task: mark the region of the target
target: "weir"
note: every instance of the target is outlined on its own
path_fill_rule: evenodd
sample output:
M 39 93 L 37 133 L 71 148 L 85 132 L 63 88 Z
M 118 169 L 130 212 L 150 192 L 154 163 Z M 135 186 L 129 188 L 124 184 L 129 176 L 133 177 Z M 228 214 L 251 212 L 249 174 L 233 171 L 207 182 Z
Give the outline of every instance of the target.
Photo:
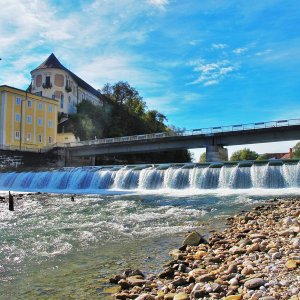
M 185 164 L 138 165 L 69 168 L 66 168 L 36 172 L 10 172 L 0 173 L 0 190 L 7 190 L 19 191 L 71 193 L 75 192 L 84 193 L 99 193 L 106 190 L 110 191 L 119 190 L 131 191 L 136 190 L 140 190 L 187 189 L 239 189 L 262 188 L 268 189 L 291 188 L 296 188 L 300 187 L 300 161 L 289 161 L 273 160 L 275 161 L 253 162 L 248 161 L 232 163 L 195 164 L 191 163 Z

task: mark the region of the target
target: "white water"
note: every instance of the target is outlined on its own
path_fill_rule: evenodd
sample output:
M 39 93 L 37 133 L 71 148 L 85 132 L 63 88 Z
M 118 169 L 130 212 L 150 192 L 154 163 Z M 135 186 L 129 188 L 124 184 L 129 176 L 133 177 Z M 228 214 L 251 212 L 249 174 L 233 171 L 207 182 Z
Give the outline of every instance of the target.
M 80 193 L 109 193 L 119 191 L 133 192 L 162 191 L 166 192 L 171 190 L 182 191 L 186 193 L 200 191 L 204 192 L 229 190 L 232 192 L 239 190 L 282 189 L 296 189 L 300 188 L 300 162 L 292 162 L 276 165 L 263 164 L 248 166 L 229 165 L 217 166 L 200 165 L 194 164 L 181 165 L 137 166 L 113 167 L 98 167 L 68 168 L 56 170 L 51 170 L 39 172 L 10 172 L 0 173 L 0 190 L 6 191 L 10 190 L 15 191 L 37 191 L 46 192 L 69 193 L 75 192 Z

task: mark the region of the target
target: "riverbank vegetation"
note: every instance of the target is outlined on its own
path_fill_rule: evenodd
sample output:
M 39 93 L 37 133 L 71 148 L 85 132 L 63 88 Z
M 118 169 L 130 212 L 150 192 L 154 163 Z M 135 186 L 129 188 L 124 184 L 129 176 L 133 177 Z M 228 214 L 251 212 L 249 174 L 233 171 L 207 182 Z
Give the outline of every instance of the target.
M 163 132 L 174 131 L 179 129 L 166 125 L 167 117 L 156 110 L 150 110 L 137 90 L 129 85 L 127 82 L 120 81 L 113 85 L 106 83 L 101 91 L 105 99 L 103 106 L 97 106 L 89 101 L 83 100 L 77 107 L 77 113 L 69 116 L 69 129 L 81 140 L 86 140 L 104 138 Z M 142 163 L 183 162 L 187 162 L 191 161 L 191 154 L 186 150 L 178 151 L 167 151 L 156 153 L 121 155 L 111 157 L 107 156 L 99 158 L 100 163 L 110 163 L 116 161 L 130 163 Z

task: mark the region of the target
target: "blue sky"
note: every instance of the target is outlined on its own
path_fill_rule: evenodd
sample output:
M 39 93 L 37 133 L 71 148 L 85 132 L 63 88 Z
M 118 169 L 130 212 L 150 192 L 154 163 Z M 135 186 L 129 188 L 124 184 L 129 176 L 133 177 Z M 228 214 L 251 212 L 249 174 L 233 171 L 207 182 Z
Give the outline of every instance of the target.
M 6 84 L 25 89 L 30 81 L 30 71 L 46 59 L 49 54 L 53 52 L 63 64 L 96 88 L 101 88 L 106 82 L 114 83 L 120 80 L 127 81 L 140 92 L 150 109 L 156 109 L 165 114 L 172 125 L 188 129 L 291 118 L 298 118 L 300 114 L 299 100 L 300 89 L 300 3 L 296 0 L 285 1 L 195 0 L 99 0 L 90 1 L 46 0 L 42 2 L 37 0 L 0 0 L 0 84 Z M 250 146 L 261 153 L 272 150 L 283 151 L 293 143 L 278 143 L 273 145 Z

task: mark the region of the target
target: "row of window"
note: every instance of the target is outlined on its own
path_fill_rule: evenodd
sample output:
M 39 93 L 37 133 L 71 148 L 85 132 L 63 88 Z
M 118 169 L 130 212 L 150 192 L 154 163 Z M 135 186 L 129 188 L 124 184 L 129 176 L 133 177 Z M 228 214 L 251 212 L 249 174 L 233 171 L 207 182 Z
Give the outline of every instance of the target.
M 18 112 L 17 114 L 16 112 L 15 117 L 16 122 L 20 122 L 21 120 L 21 116 Z M 27 115 L 27 124 L 32 124 L 32 117 L 31 115 Z M 38 124 L 39 126 L 43 126 L 43 120 L 42 118 L 38 118 Z M 52 120 L 48 120 L 48 128 L 52 128 L 53 126 L 53 122 Z
M 26 143 L 31 142 L 32 138 L 32 137 L 31 133 L 27 133 L 26 136 Z M 20 140 L 20 131 L 15 131 L 15 138 L 16 140 Z M 42 135 L 38 135 L 38 143 L 43 143 L 43 139 Z M 53 141 L 51 136 L 48 136 L 48 144 L 52 144 L 52 140 Z
M 22 100 L 20 99 L 22 98 L 16 97 L 16 105 L 21 105 Z M 27 101 L 27 106 L 28 108 L 32 108 L 32 100 L 27 100 L 26 103 Z M 41 103 L 38 103 L 38 110 L 42 111 L 43 109 L 43 105 L 45 104 Z M 54 105 L 50 104 L 49 103 L 48 110 L 50 113 L 53 112 L 53 106 Z

